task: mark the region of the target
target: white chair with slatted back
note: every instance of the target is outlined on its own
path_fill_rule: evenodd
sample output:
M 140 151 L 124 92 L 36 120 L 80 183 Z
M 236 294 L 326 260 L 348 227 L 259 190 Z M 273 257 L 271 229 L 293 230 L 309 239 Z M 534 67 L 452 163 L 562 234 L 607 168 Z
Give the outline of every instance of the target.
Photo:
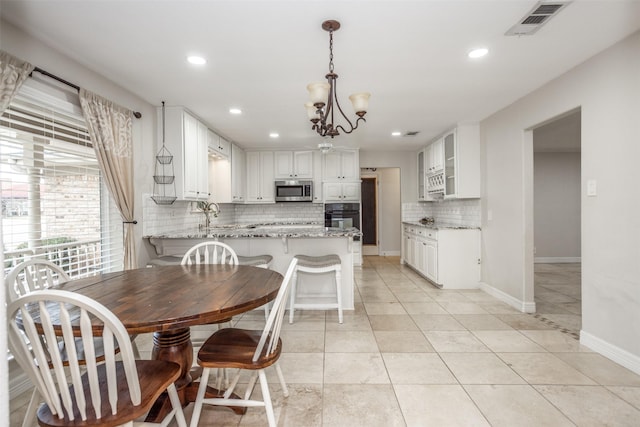
M 181 265 L 218 264 L 238 265 L 239 263 L 237 254 L 230 246 L 222 242 L 214 241 L 207 241 L 195 245 L 186 252 L 182 259 Z M 191 341 L 193 346 L 194 352 L 197 351 L 204 341 L 213 331 L 206 325 L 201 326 L 193 326 L 191 329 Z M 232 318 L 230 317 L 214 323 L 220 325 L 227 323 L 231 324 Z M 219 372 L 218 388 L 221 387 L 223 375 L 226 379 L 226 372 Z
M 181 265 L 204 264 L 221 264 L 238 265 L 238 257 L 234 250 L 228 245 L 224 243 L 215 241 L 209 241 L 197 244 L 190 248 L 185 254 L 182 259 Z
M 180 367 L 177 363 L 155 360 L 135 360 L 128 333 L 118 318 L 104 306 L 89 297 L 68 291 L 50 289 L 33 291 L 9 303 L 7 310 L 9 346 L 18 363 L 37 388 L 44 401 L 37 412 L 38 424 L 53 427 L 61 426 L 131 425 L 134 420 L 146 414 L 160 395 L 167 390 L 173 409 L 160 425 L 166 426 L 174 417 L 180 427 L 184 427 L 186 423 L 174 382 L 180 377 Z M 76 345 L 80 338 L 86 356 L 84 371 L 78 361 Z M 97 362 L 95 344 L 98 337 L 104 348 L 104 362 Z M 57 344 L 61 334 L 64 344 L 64 349 L 68 355 L 67 364 Z
M 203 345 L 198 353 L 198 364 L 203 368 L 200 384 L 194 405 L 190 426 L 197 427 L 203 404 L 246 407 L 265 406 L 269 427 L 275 427 L 276 423 L 265 371 L 267 367 L 274 366 L 281 384 L 284 396 L 288 396 L 288 390 L 281 369 L 277 363 L 282 350 L 282 342 L 280 338 L 280 334 L 292 277 L 296 267 L 297 259 L 292 259 L 275 300 L 263 331 L 228 328 L 217 330 Z M 221 398 L 204 398 L 211 369 L 221 368 L 237 368 L 240 369 Z M 242 399 L 230 398 L 238 383 L 242 370 L 251 370 L 252 374 Z M 250 399 L 257 380 L 259 380 L 262 393 L 262 401 Z
M 22 296 L 37 290 L 43 290 L 66 283 L 71 279 L 62 268 L 50 261 L 43 259 L 33 259 L 21 263 L 11 270 L 6 279 L 6 284 L 8 291 L 7 300 L 12 301 Z M 31 427 L 35 418 L 35 412 L 41 400 L 37 388 L 34 388 L 23 422 L 23 427 Z M 136 344 L 132 343 L 135 358 L 140 358 Z M 85 354 L 81 352 L 79 355 L 79 362 L 84 365 Z M 100 347 L 96 356 L 98 361 L 102 360 L 102 350 Z M 67 363 L 66 354 L 64 354 L 63 362 Z M 135 339 L 134 335 L 131 340 Z M 64 349 L 63 345 L 60 349 Z
M 13 300 L 19 297 L 36 290 L 41 290 L 45 289 L 68 282 L 70 278 L 62 268 L 50 261 L 42 259 L 33 259 L 21 263 L 11 270 L 7 276 L 6 283 L 9 291 L 8 300 Z

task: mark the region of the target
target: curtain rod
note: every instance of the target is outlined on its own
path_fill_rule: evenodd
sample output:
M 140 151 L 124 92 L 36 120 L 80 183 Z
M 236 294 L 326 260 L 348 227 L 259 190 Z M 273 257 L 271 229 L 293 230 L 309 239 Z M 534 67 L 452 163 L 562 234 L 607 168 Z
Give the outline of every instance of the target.
M 73 88 L 78 91 L 80 91 L 80 87 L 79 86 L 59 77 L 44 70 L 38 67 L 35 67 L 33 71 L 36 72 L 40 73 L 57 81 Z M 134 111 L 133 114 L 134 117 L 140 119 L 143 115 L 139 112 Z

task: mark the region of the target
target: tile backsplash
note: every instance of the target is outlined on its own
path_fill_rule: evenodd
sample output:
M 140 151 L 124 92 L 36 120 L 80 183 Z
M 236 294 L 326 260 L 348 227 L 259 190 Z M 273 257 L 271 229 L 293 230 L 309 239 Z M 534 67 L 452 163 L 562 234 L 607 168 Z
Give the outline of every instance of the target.
M 221 224 L 246 224 L 280 222 L 310 222 L 323 224 L 324 220 L 324 207 L 322 203 L 292 203 L 260 204 L 220 204 L 220 212 L 217 218 L 211 218 L 211 225 Z M 170 205 L 156 205 L 148 193 L 143 196 L 143 234 L 147 236 L 171 233 L 182 230 L 190 230 L 197 229 L 205 220 L 204 215 L 195 208 L 195 202 L 177 201 Z M 480 199 L 466 199 L 462 200 L 445 200 L 427 203 L 419 202 L 402 204 L 402 221 L 416 221 L 424 217 L 434 217 L 436 221 L 454 225 L 480 227 L 481 219 Z
M 462 226 L 481 227 L 481 214 L 480 199 L 460 199 L 456 200 L 443 200 L 425 203 L 424 202 L 406 203 L 402 203 L 402 221 L 417 221 L 422 218 L 427 217 L 434 217 L 436 222 Z
M 245 224 L 279 222 L 309 222 L 324 223 L 323 205 L 311 203 L 277 203 L 275 204 L 220 204 L 220 212 L 217 218 L 211 217 L 211 225 L 235 224 L 236 223 Z M 151 194 L 144 194 L 143 199 L 143 235 L 148 236 L 174 232 L 182 230 L 191 230 L 196 229 L 205 222 L 204 214 L 195 208 L 195 202 L 182 201 L 178 200 L 171 205 L 157 205 L 151 198 Z
M 235 205 L 235 221 L 242 224 L 276 222 L 305 222 L 324 223 L 324 205 L 322 204 L 299 202 L 301 203 L 291 202 L 287 203 L 265 204 L 261 205 L 257 204 Z

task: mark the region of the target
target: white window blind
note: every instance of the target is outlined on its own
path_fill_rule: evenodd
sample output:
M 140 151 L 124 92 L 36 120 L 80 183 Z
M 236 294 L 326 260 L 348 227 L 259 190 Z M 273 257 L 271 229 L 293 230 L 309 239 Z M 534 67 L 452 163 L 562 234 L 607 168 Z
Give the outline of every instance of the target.
M 5 273 L 20 262 L 34 257 L 48 259 L 61 266 L 72 277 L 82 277 L 102 272 L 123 270 L 122 220 L 110 196 L 102 183 L 99 169 L 76 93 L 49 83 L 28 79 L 17 96 L 0 118 L 0 183 L 1 187 L 4 265 Z

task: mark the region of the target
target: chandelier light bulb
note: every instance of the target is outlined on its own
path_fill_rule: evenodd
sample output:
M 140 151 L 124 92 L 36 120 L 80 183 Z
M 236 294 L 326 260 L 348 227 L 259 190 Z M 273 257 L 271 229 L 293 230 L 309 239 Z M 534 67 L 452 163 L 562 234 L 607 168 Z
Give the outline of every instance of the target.
M 313 103 L 309 102 L 305 104 L 305 108 L 306 108 L 309 120 L 313 121 L 314 120 L 317 122 L 320 118 L 317 107 L 313 104 Z
M 329 83 L 323 82 L 317 82 L 315 83 L 310 83 L 307 87 L 308 92 L 309 90 L 310 101 L 312 104 L 317 106 L 321 104 L 320 108 L 326 104 L 328 97 L 330 87 Z
M 368 104 L 370 96 L 370 93 L 356 93 L 349 96 L 350 101 L 351 100 L 354 110 L 358 115 L 361 113 L 366 113 L 368 108 Z

